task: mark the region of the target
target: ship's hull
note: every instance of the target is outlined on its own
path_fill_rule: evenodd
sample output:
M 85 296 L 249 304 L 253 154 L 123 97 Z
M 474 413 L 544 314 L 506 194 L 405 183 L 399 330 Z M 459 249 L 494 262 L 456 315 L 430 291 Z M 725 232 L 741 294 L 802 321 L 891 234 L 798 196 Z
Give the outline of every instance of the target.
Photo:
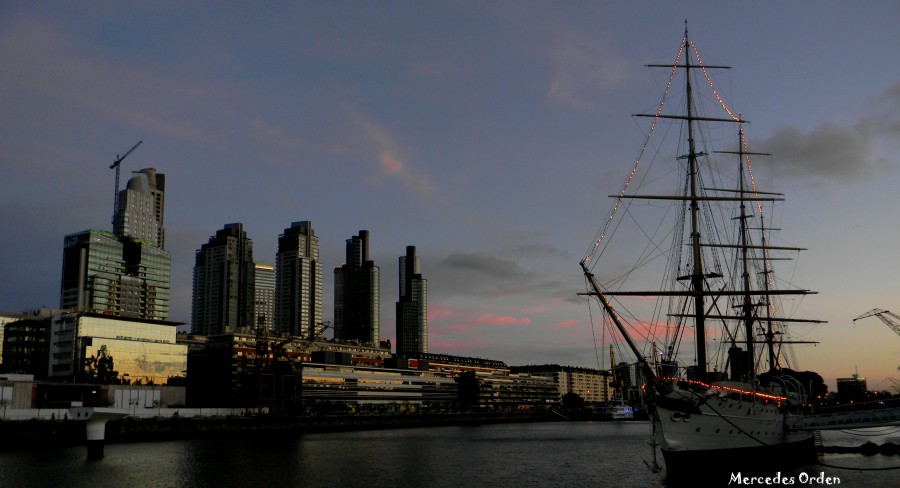
M 701 396 L 693 392 L 677 389 L 656 398 L 651 413 L 655 438 L 663 454 L 668 478 L 672 480 L 709 480 L 717 484 L 724 476 L 726 482 L 733 475 L 749 475 L 772 476 L 815 461 L 815 445 L 811 432 L 786 429 L 786 419 L 792 415 L 776 402 L 765 402 L 737 395 Z
M 816 459 L 814 441 L 810 436 L 801 440 L 763 446 L 713 450 L 679 451 L 663 450 L 668 487 L 685 486 L 721 486 L 740 483 L 734 480 L 749 477 L 773 478 L 778 477 L 791 477 L 793 472 L 801 466 L 815 463 Z

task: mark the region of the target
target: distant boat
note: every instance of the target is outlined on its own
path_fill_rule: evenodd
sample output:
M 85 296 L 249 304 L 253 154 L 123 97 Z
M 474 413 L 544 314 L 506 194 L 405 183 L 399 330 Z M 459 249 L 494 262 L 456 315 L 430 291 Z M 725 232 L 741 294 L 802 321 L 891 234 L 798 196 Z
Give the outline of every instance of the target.
M 607 402 L 602 402 L 597 404 L 592 407 L 592 419 L 601 420 L 632 420 L 635 418 L 634 413 L 634 408 L 630 405 L 623 401 L 611 401 Z
M 616 365 L 614 345 L 609 346 L 610 373 L 612 380 L 613 394 L 611 400 L 596 404 L 592 409 L 592 419 L 603 420 L 632 420 L 635 418 L 634 409 L 631 405 L 624 401 L 623 392 L 625 383 L 619 376 Z
M 669 478 L 689 478 L 700 484 L 718 484 L 718 478 L 705 477 L 713 471 L 770 473 L 816 460 L 812 432 L 788 429 L 789 422 L 807 411 L 808 384 L 801 384 L 788 370 L 788 322 L 821 322 L 787 316 L 778 301 L 779 296 L 801 297 L 812 292 L 777 281 L 772 262 L 799 248 L 774 246 L 764 220 L 772 204 L 782 201 L 781 195 L 758 190 L 750 162 L 752 156 L 744 136 L 744 120 L 727 106 L 715 86 L 712 70 L 725 67 L 705 65 L 685 29 L 674 63 L 663 66 L 670 74 L 656 112 L 645 116 L 651 121 L 649 132 L 619 194 L 610 196 L 616 200 L 581 264 L 588 292 L 599 301 L 608 324 L 620 333 L 634 355 L 645 387 L 643 403 L 650 418 L 654 443 L 661 449 Z M 655 136 L 674 135 L 681 141 L 664 160 L 665 143 Z M 682 100 L 668 100 L 669 95 L 683 87 Z M 723 115 L 705 115 L 703 108 L 719 109 Z M 713 151 L 716 143 L 729 145 L 724 151 Z M 675 82 L 683 74 L 685 84 Z M 695 92 L 707 88 L 707 96 Z

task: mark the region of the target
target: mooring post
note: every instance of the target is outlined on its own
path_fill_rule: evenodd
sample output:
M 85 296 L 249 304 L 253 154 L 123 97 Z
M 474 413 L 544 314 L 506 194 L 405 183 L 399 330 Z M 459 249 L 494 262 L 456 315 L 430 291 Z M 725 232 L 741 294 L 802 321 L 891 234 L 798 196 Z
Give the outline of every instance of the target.
M 86 425 L 87 453 L 87 460 L 94 460 L 102 459 L 104 455 L 105 431 L 106 423 L 110 420 L 118 419 L 126 417 L 130 415 L 127 410 L 99 407 L 87 407 L 81 406 L 80 402 L 73 402 L 69 410 L 71 416 L 74 420 L 85 421 Z

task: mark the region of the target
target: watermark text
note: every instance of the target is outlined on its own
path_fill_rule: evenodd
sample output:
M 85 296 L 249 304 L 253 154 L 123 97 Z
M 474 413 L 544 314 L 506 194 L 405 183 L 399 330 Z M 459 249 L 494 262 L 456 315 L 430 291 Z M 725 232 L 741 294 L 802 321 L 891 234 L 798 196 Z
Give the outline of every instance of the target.
M 802 472 L 795 475 L 782 475 L 781 471 L 769 476 L 744 476 L 740 472 L 730 474 L 729 485 L 765 485 L 769 486 L 773 485 L 777 486 L 794 485 L 808 485 L 829 486 L 842 484 L 840 478 L 832 476 L 827 476 L 825 472 L 813 473 Z

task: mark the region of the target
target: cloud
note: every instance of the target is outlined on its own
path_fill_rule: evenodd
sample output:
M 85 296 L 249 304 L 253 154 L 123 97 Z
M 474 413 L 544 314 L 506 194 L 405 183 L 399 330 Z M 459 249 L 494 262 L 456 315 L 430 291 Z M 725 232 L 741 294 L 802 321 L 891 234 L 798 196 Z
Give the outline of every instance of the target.
M 550 54 L 553 65 L 553 75 L 547 89 L 547 95 L 553 101 L 560 104 L 585 109 L 595 109 L 599 107 L 600 90 L 624 86 L 631 75 L 631 64 L 606 47 L 613 45 L 601 36 L 578 35 L 566 30 L 557 40 L 554 51 Z
M 575 259 L 572 253 L 558 249 L 550 245 L 532 244 L 518 244 L 508 248 L 507 252 L 530 258 L 539 259 L 545 259 L 549 257 L 556 257 L 563 258 L 567 260 L 574 260 Z
M 434 293 L 446 297 L 456 296 L 477 297 L 486 300 L 493 300 L 503 297 L 520 297 L 528 302 L 527 307 L 553 307 L 562 302 L 571 303 L 578 290 L 576 286 L 578 282 L 577 273 L 571 281 L 560 279 L 559 266 L 553 266 L 553 260 L 539 258 L 536 254 L 522 255 L 508 250 L 496 254 L 485 252 L 453 252 L 433 264 L 428 264 L 428 275 L 430 286 Z M 529 264 L 529 269 L 522 267 L 519 262 Z M 543 297 L 536 303 L 535 296 Z M 544 248 L 541 246 L 534 246 L 529 249 Z M 541 256 L 548 257 L 545 251 Z
M 581 325 L 583 324 L 580 321 L 571 319 L 569 319 L 550 325 L 551 328 L 560 329 L 569 328 Z
M 456 317 L 456 311 L 450 308 L 446 307 L 439 303 L 433 301 L 428 304 L 428 319 L 431 323 L 436 320 L 441 320 L 452 319 Z
M 795 127 L 780 128 L 773 136 L 758 145 L 763 152 L 774 154 L 779 162 L 778 171 L 781 176 L 811 179 L 866 179 L 886 163 L 873 156 L 871 139 L 873 135 L 864 124 L 845 126 L 833 124 L 824 124 L 806 133 Z M 763 160 L 764 165 L 771 164 Z
M 499 315 L 489 314 L 482 315 L 475 319 L 475 323 L 481 325 L 500 325 L 504 326 L 509 325 L 526 325 L 532 322 L 530 318 L 526 317 L 515 317 L 507 315 Z
M 280 125 L 271 121 L 255 116 L 245 121 L 246 137 L 259 143 L 260 147 L 277 146 L 281 148 L 294 149 L 304 146 L 309 142 L 306 139 L 298 135 L 289 133 Z
M 891 161 L 878 155 L 875 142 L 880 139 L 895 140 L 900 133 L 900 83 L 896 83 L 883 92 L 877 99 L 864 117 L 852 124 L 824 123 L 807 132 L 795 127 L 781 127 L 768 139 L 757 143 L 754 149 L 773 154 L 779 163 L 778 170 L 781 176 L 807 179 L 840 181 L 869 179 L 886 170 L 894 169 Z M 760 158 L 763 165 L 773 164 L 769 158 Z
M 478 328 L 495 326 L 502 327 L 511 326 L 530 325 L 534 321 L 526 315 L 520 316 L 509 314 L 498 314 L 471 309 L 467 307 L 456 308 L 436 303 L 430 303 L 428 312 L 429 328 L 429 336 L 442 337 L 456 335 L 470 335 Z
M 379 165 L 382 177 L 389 180 L 397 180 L 404 186 L 413 191 L 418 197 L 428 200 L 433 200 L 436 196 L 436 191 L 430 176 L 416 172 L 409 163 L 400 145 L 386 128 L 367 119 L 359 114 L 355 114 L 353 119 L 362 129 L 368 141 L 374 146 L 375 158 Z
M 524 270 L 512 259 L 479 252 L 472 253 L 462 252 L 453 252 L 430 268 L 429 275 L 430 283 L 434 283 L 434 291 L 444 296 L 471 296 L 492 299 L 517 295 L 535 287 L 538 276 Z
M 480 348 L 490 344 L 489 342 L 479 339 L 459 339 L 455 340 L 440 340 L 436 341 L 432 340 L 429 341 L 429 349 L 433 351 L 464 351 L 471 348 L 474 349 Z M 458 352 L 453 353 L 458 355 Z
M 468 273 L 473 273 L 499 280 L 516 280 L 526 277 L 527 273 L 518 266 L 514 260 L 499 258 L 483 253 L 471 253 L 458 252 L 450 254 L 437 266 L 448 269 Z
M 76 113 L 83 119 L 85 113 L 110 119 L 121 125 L 135 127 L 147 132 L 166 135 L 193 142 L 216 145 L 228 144 L 228 139 L 206 128 L 198 121 L 220 118 L 229 92 L 214 80 L 204 79 L 187 83 L 177 74 L 160 77 L 150 64 L 131 59 L 112 62 L 101 49 L 65 32 L 53 25 L 30 20 L 21 20 L 0 35 L 0 56 L 15 69 L 3 70 L 0 80 L 6 91 L 19 93 L 13 105 L 26 104 L 29 119 L 46 112 L 47 116 L 67 118 Z

